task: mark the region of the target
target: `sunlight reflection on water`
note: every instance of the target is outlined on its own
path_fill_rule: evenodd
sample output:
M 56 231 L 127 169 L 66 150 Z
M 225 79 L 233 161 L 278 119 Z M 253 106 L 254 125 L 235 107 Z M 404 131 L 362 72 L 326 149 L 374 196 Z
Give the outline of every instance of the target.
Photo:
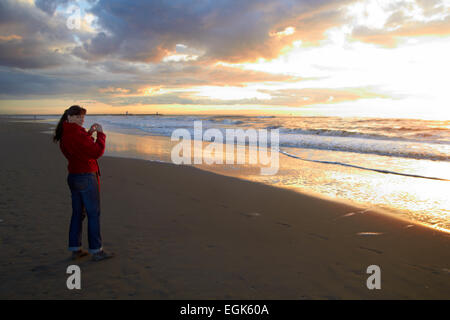
M 280 154 L 278 174 L 271 176 L 261 176 L 258 165 L 211 165 L 201 164 L 196 166 L 200 168 L 222 174 L 241 178 L 304 192 L 314 193 L 335 199 L 347 200 L 363 206 L 376 207 L 389 210 L 403 217 L 441 229 L 450 230 L 450 198 L 448 194 L 450 182 L 385 174 L 336 165 L 310 162 L 291 158 Z M 450 179 L 450 163 L 441 161 L 422 160 L 334 151 L 293 148 L 285 148 L 303 158 L 343 162 L 366 167 L 382 169 L 406 173 L 440 177 Z M 150 160 L 157 161 L 171 162 L 170 154 L 173 146 L 178 142 L 171 142 L 169 137 L 153 136 L 140 136 L 121 133 L 109 132 L 106 155 Z

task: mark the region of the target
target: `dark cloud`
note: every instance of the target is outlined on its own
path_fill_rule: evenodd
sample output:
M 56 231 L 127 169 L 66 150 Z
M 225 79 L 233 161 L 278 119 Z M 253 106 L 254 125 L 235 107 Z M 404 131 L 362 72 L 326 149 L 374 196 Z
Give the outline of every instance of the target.
M 71 4 L 74 5 L 78 5 L 77 0 L 35 0 L 35 6 L 48 14 L 52 16 L 55 12 L 58 7 L 66 7 Z M 98 1 L 96 0 L 86 0 L 86 2 L 91 3 L 89 4 L 93 4 Z
M 76 72 L 56 74 L 49 73 L 45 74 L 41 72 L 34 72 L 2 67 L 0 70 L 0 97 L 5 98 L 9 98 L 30 97 L 39 98 L 51 96 L 81 96 L 88 97 L 97 95 L 97 88 L 106 87 L 113 85 L 117 85 L 117 81 L 99 78 L 94 78 L 93 75 L 86 72 L 77 75 Z
M 33 96 L 52 95 L 70 93 L 78 91 L 76 87 L 71 86 L 71 82 L 63 79 L 57 79 L 50 77 L 18 70 L 5 69 L 1 68 L 0 71 L 0 96 L 5 97 L 14 97 Z
M 85 38 L 83 32 L 69 30 L 66 26 L 66 20 L 61 16 L 50 17 L 45 13 L 28 3 L 9 0 L 2 0 L 0 3 L 0 65 L 14 67 L 29 69 L 38 68 L 46 68 L 70 64 L 74 62 L 71 52 L 75 44 L 75 37 L 77 36 L 81 39 Z
M 46 68 L 58 66 L 70 63 L 73 59 L 70 54 L 64 53 L 57 49 L 52 50 L 47 47 L 46 43 L 45 43 L 36 39 L 25 38 L 27 39 L 13 38 L 9 39 L 0 40 L 0 65 L 27 69 Z
M 142 89 L 151 87 L 162 88 L 187 88 L 206 85 L 213 86 L 242 86 L 246 83 L 288 81 L 300 80 L 299 78 L 290 76 L 269 74 L 263 72 L 242 70 L 229 67 L 219 66 L 213 68 L 206 66 L 193 66 L 186 63 L 167 63 L 145 68 L 140 64 L 132 64 L 119 61 L 109 61 L 101 64 L 95 63 L 87 63 L 51 69 L 52 70 L 27 71 L 2 67 L 0 74 L 0 94 L 4 96 L 25 96 L 29 95 L 40 96 L 64 94 L 82 95 L 85 99 L 94 96 L 100 98 L 106 98 L 117 93 L 126 92 L 130 94 L 142 94 Z
M 235 62 L 242 61 L 253 61 L 259 57 L 272 58 L 276 57 L 282 48 L 291 44 L 294 39 L 301 38 L 307 41 L 316 41 L 322 38 L 324 30 L 340 21 L 339 7 L 350 0 L 332 1 L 282 0 L 278 1 L 260 0 L 240 1 L 236 0 L 196 1 L 178 0 L 174 1 L 106 0 L 97 1 L 90 11 L 97 17 L 97 24 L 100 31 L 95 34 L 87 34 L 80 31 L 67 29 L 64 15 L 54 14 L 57 6 L 66 6 L 73 2 L 69 0 L 36 0 L 35 5 L 11 0 L 1 0 L 0 5 L 0 35 L 18 35 L 20 39 L 0 39 L 0 43 L 3 53 L 0 57 L 0 64 L 25 68 L 45 68 L 70 63 L 68 54 L 89 61 L 119 60 L 141 62 L 160 62 L 165 56 L 175 53 L 187 53 L 199 56 L 199 61 L 210 63 L 218 60 Z M 271 32 L 281 31 L 290 26 L 297 27 L 297 34 L 284 37 L 271 36 Z
M 47 13 L 51 15 L 53 15 L 56 9 L 59 5 L 64 5 L 75 1 L 67 0 L 35 0 L 35 4 L 38 8 Z
M 134 79 L 139 79 L 139 82 L 148 85 L 159 85 L 169 87 L 186 87 L 207 85 L 212 86 L 243 86 L 247 83 L 288 81 L 301 80 L 298 77 L 247 70 L 243 70 L 235 68 L 223 66 L 193 65 L 186 63 L 167 63 L 156 65 L 148 70 L 139 72 Z
M 0 94 L 1 98 L 65 96 L 96 100 L 113 105 L 140 104 L 230 104 L 265 104 L 298 106 L 380 97 L 368 90 L 349 88 L 340 90 L 312 89 L 266 91 L 273 99 L 215 100 L 197 97 L 190 92 L 180 90 L 198 86 L 245 86 L 250 83 L 300 81 L 294 77 L 240 69 L 214 64 L 218 61 L 233 62 L 254 61 L 259 58 L 275 58 L 295 40 L 301 40 L 306 45 L 318 45 L 326 30 L 348 23 L 344 7 L 355 0 L 199 0 L 195 1 L 181 0 L 108 0 L 90 1 L 94 6 L 89 11 L 97 17 L 95 33 L 67 29 L 64 14 L 59 9 L 78 2 L 69 0 L 35 0 L 34 4 L 24 1 L 0 0 Z M 393 13 L 386 25 L 399 28 L 392 31 L 355 27 L 352 35 L 355 40 L 393 46 L 399 37 L 432 34 L 450 34 L 450 17 L 426 23 L 414 21 L 402 12 L 401 7 L 393 7 Z M 416 0 L 427 17 L 443 11 L 442 2 L 433 0 Z M 178 89 L 176 92 L 139 97 L 143 88 Z M 183 54 L 194 57 L 192 61 L 168 62 L 163 58 L 175 54 Z M 287 27 L 296 28 L 293 34 L 282 34 Z
M 74 51 L 80 57 L 93 60 L 100 58 L 112 57 L 132 61 L 157 62 L 170 52 L 174 52 L 178 43 L 203 53 L 202 59 L 232 61 L 232 62 L 254 60 L 260 57 L 273 58 L 277 56 L 282 48 L 298 38 L 295 34 L 284 38 L 269 36 L 274 29 L 281 31 L 290 26 L 298 26 L 300 30 L 300 38 L 304 37 L 308 41 L 316 41 L 323 38 L 323 32 L 338 21 L 342 21 L 339 7 L 352 1 L 332 1 L 318 0 L 314 1 L 298 0 L 253 0 L 243 1 L 239 0 L 193 1 L 182 0 L 170 1 L 157 0 L 153 1 L 127 0 L 100 0 L 91 10 L 98 18 L 98 23 L 105 32 L 101 32 Z M 323 23 L 331 15 L 333 20 Z

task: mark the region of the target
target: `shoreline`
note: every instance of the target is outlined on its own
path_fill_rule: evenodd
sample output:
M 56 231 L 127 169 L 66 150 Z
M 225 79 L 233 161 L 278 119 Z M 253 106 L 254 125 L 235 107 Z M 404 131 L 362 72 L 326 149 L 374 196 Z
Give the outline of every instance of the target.
M 239 166 L 194 164 L 195 167 L 222 175 L 240 178 L 306 194 L 328 200 L 364 208 L 368 208 L 437 230 L 450 233 L 450 227 L 448 219 L 447 197 L 444 191 L 446 186 L 439 184 L 440 180 L 446 184 L 445 178 L 434 178 L 429 179 L 416 171 L 434 172 L 436 177 L 437 172 L 446 173 L 448 168 L 444 163 L 431 163 L 427 162 L 420 164 L 415 160 L 408 159 L 394 160 L 387 156 L 373 155 L 367 155 L 360 159 L 354 159 L 352 153 L 320 150 L 296 149 L 291 150 L 283 148 L 279 155 L 279 172 L 273 176 L 267 177 L 255 174 L 254 169 L 259 167 L 249 165 Z M 172 164 L 170 153 L 175 146 L 175 142 L 171 142 L 168 136 L 148 133 L 139 134 L 135 129 L 121 129 L 117 131 L 108 131 L 108 146 L 105 155 L 109 156 L 160 161 Z M 301 159 L 301 153 L 309 159 L 311 151 L 315 153 L 312 159 L 335 159 L 331 161 Z M 383 185 L 391 185 L 390 191 L 385 194 Z M 284 152 L 292 152 L 300 157 L 288 155 Z M 204 142 L 203 150 L 208 146 L 208 142 Z M 416 178 L 427 178 L 427 180 L 420 181 Z M 394 171 L 385 170 L 392 166 Z M 341 174 L 341 179 L 333 178 Z M 420 167 L 426 170 L 415 170 Z M 410 171 L 405 169 L 411 167 Z
M 370 210 L 363 213 L 359 207 L 334 201 L 329 201 L 286 189 L 217 174 L 189 166 L 143 160 L 104 156 L 98 160 L 101 168 L 102 226 L 105 250 L 117 252 L 117 258 L 97 264 L 84 259 L 79 264 L 83 272 L 83 290 L 74 293 L 65 288 L 65 269 L 71 262 L 66 248 L 68 223 L 70 216 L 70 193 L 66 184 L 67 162 L 48 136 L 36 132 L 48 130 L 49 124 L 13 123 L 1 118 L 1 148 L 7 151 L 4 167 L 0 169 L 1 189 L 0 194 L 0 236 L 3 246 L 1 253 L 0 299 L 72 299 L 319 299 L 450 299 L 450 238 L 448 234 Z M 382 271 L 382 290 L 368 290 L 365 285 L 367 277 L 366 268 L 373 264 L 379 265 Z M 85 223 L 83 243 L 87 244 Z

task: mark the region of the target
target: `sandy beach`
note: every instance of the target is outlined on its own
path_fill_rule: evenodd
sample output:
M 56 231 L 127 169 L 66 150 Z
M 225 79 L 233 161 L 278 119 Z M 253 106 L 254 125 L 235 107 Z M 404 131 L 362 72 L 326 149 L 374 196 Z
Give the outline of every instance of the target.
M 101 216 L 104 247 L 118 255 L 113 259 L 96 263 L 87 258 L 76 262 L 71 262 L 67 248 L 69 220 L 71 215 L 70 191 L 67 185 L 67 162 L 49 135 L 41 133 L 52 125 L 37 123 L 21 123 L 0 119 L 0 147 L 2 151 L 0 174 L 0 299 L 450 299 L 450 235 L 373 211 L 364 212 L 359 208 L 257 183 L 219 175 L 191 167 L 123 158 L 103 157 L 99 160 L 101 171 Z M 82 290 L 68 290 L 66 286 L 66 268 L 74 263 L 82 269 Z M 381 270 L 381 290 L 368 290 L 366 268 L 377 264 Z M 87 247 L 85 221 L 83 245 Z

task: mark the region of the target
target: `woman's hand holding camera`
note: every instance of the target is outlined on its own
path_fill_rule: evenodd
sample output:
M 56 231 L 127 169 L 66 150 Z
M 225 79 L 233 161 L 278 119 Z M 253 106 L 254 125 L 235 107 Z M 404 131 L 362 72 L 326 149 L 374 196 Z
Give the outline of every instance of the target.
M 95 123 L 90 127 L 89 132 L 89 134 L 91 134 L 95 131 L 99 132 L 103 132 L 102 126 L 100 125 L 101 124 Z

